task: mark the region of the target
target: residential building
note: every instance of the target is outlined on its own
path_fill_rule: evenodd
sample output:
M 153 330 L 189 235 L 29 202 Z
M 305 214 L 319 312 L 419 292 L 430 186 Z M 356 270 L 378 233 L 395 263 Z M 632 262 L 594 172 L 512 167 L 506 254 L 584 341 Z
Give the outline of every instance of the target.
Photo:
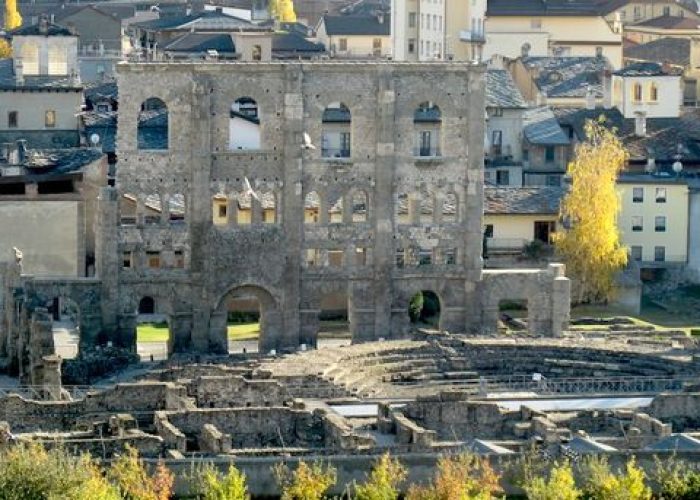
M 548 107 L 537 107 L 526 110 L 523 116 L 523 136 L 522 151 L 523 173 L 523 186 L 561 186 L 562 178 L 565 174 L 571 142 L 569 138 L 562 129 L 552 110 Z
M 315 29 L 316 33 L 316 40 L 324 45 L 333 58 L 388 58 L 392 56 L 391 22 L 391 15 L 381 12 L 375 15 L 340 15 L 336 16 L 324 15 L 319 21 Z
M 522 141 L 523 137 L 523 118 L 527 105 L 520 93 L 508 71 L 499 69 L 488 69 L 486 75 L 486 132 L 485 145 L 486 157 L 484 179 L 486 184 L 502 186 L 521 186 L 523 181 Z
M 655 62 L 662 61 L 665 68 L 672 72 L 682 73 L 683 105 L 696 106 L 698 102 L 700 94 L 699 84 L 700 80 L 700 39 L 692 38 L 685 38 L 663 37 L 647 43 L 630 47 L 625 50 L 625 64 L 632 64 L 642 62 Z
M 61 148 L 78 146 L 80 142 L 79 120 L 75 115 L 80 112 L 83 99 L 77 57 L 78 37 L 70 29 L 50 23 L 47 18 L 42 18 L 38 24 L 22 27 L 10 33 L 12 39 L 13 59 L 0 59 L 0 144 L 25 139 L 30 148 Z
M 700 36 L 700 22 L 697 18 L 693 18 L 666 16 L 663 16 L 629 26 L 625 27 L 625 37 L 635 43 L 646 43 L 661 38 L 670 36 L 679 37 L 687 37 Z
M 615 69 L 622 66 L 622 42 L 621 25 L 608 23 L 605 18 L 607 9 L 600 4 L 592 2 L 573 2 L 569 0 L 520 0 L 516 2 L 511 0 L 489 0 L 486 13 L 484 59 L 497 55 L 514 58 L 524 55 L 531 56 L 605 56 Z
M 653 62 L 638 62 L 612 73 L 613 105 L 620 109 L 625 118 L 635 118 L 642 114 L 647 118 L 677 118 L 680 114 L 680 110 L 683 100 L 680 72 Z
M 618 179 L 618 190 L 620 194 L 621 210 L 618 220 L 618 224 L 623 244 L 629 248 L 630 259 L 640 262 L 640 267 L 645 267 L 672 264 L 685 264 L 687 260 L 689 218 L 688 214 L 689 192 L 687 181 L 683 178 L 671 175 L 623 174 Z
M 697 13 L 697 7 L 692 8 L 688 5 L 676 0 L 612 0 L 608 3 L 607 12 L 604 16 L 609 23 L 621 22 L 627 31 L 628 25 L 633 25 L 647 21 L 662 16 L 671 16 L 681 18 L 693 19 L 698 21 L 700 18 Z
M 201 12 L 184 16 L 163 16 L 157 19 L 132 24 L 129 28 L 132 32 L 133 44 L 142 57 L 149 59 L 157 59 L 163 57 L 163 49 L 173 42 L 191 33 L 230 34 L 235 37 L 238 52 L 243 60 L 271 60 L 271 28 L 260 26 L 249 21 L 225 14 L 219 10 Z
M 526 101 L 531 105 L 548 105 L 554 107 L 589 107 L 591 99 L 596 104 L 602 105 L 609 97 L 609 89 L 605 85 L 610 83 L 607 75 L 612 69 L 610 62 L 603 57 L 533 57 L 528 56 L 518 58 L 506 63 L 517 85 Z
M 445 50 L 447 6 L 447 0 L 441 0 L 437 2 L 432 0 L 392 0 L 391 34 L 392 38 L 392 54 L 395 60 L 402 61 L 415 61 L 438 60 L 445 58 Z
M 566 191 L 560 187 L 499 187 L 485 186 L 484 191 L 484 236 L 488 256 L 515 254 L 521 254 L 525 246 L 534 241 L 539 241 L 545 244 L 551 243 L 551 236 L 557 230 L 559 223 L 559 205 Z
M 13 236 L 0 238 L 0 255 L 10 255 L 14 246 L 23 253 L 23 269 L 25 273 L 40 276 L 67 276 L 80 277 L 94 274 L 95 250 L 94 224 L 97 211 L 97 189 L 103 181 L 107 163 L 102 153 L 96 149 L 56 149 L 28 150 L 24 141 L 13 142 L 0 147 L 0 234 Z

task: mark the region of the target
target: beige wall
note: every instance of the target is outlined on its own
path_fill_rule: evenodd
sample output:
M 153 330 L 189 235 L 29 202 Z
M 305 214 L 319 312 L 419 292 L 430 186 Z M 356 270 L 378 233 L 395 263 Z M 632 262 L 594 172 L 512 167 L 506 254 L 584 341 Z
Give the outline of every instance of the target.
M 523 43 L 528 42 L 532 46 L 530 56 L 542 56 L 553 55 L 553 47 L 565 47 L 569 49 L 569 56 L 596 56 L 596 47 L 602 47 L 603 53 L 615 68 L 622 67 L 622 34 L 614 32 L 603 17 L 583 16 L 579 17 L 567 16 L 560 17 L 552 16 L 541 17 L 531 16 L 498 16 L 488 18 L 486 24 L 487 42 L 484 52 L 485 59 L 496 53 L 514 58 L 520 55 Z M 549 43 L 548 52 L 542 53 L 545 38 Z
M 12 247 L 18 247 L 23 253 L 24 272 L 28 274 L 74 276 L 82 275 L 82 239 L 79 235 L 83 233 L 85 223 L 80 216 L 79 201 L 9 201 L 0 203 L 0 257 L 4 261 L 11 257 Z
M 535 221 L 547 221 L 558 222 L 558 215 L 550 214 L 539 215 L 489 214 L 484 214 L 484 227 L 489 224 L 493 225 L 493 236 L 492 240 L 489 244 L 499 248 L 512 248 L 517 249 L 522 248 L 526 244 L 534 240 L 534 225 Z
M 82 95 L 81 91 L 32 92 L 0 91 L 0 130 L 78 130 L 78 119 L 75 115 L 79 112 L 82 101 Z M 45 112 L 53 109 L 56 113 L 56 123 L 54 127 L 45 127 Z M 16 129 L 8 129 L 8 115 L 9 111 L 18 111 L 18 125 Z
M 626 25 L 641 22 L 664 15 L 664 9 L 669 7 L 671 16 L 700 19 L 700 16 L 672 0 L 665 1 L 660 0 L 649 2 L 630 2 L 607 15 L 606 20 L 611 23 L 618 19 L 618 14 L 621 22 Z
M 665 246 L 666 261 L 673 262 L 685 262 L 687 258 L 688 214 L 688 185 L 680 184 L 658 183 L 643 183 L 635 184 L 626 182 L 618 184 L 622 208 L 618 221 L 623 243 L 628 247 L 634 245 L 642 247 L 642 261 L 654 261 L 654 246 Z M 655 232 L 655 216 L 666 216 L 666 232 Z M 643 230 L 638 232 L 632 232 L 632 216 L 643 216 Z M 634 203 L 633 199 L 633 187 L 640 187 L 644 189 L 643 203 Z M 656 187 L 666 189 L 666 203 L 656 203 Z
M 320 23 L 316 38 L 318 42 L 323 43 L 328 51 L 334 54 L 334 57 L 342 58 L 345 57 L 361 57 L 359 58 L 375 57 L 374 52 L 373 45 L 375 38 L 381 39 L 381 53 L 380 57 L 385 57 L 391 55 L 392 51 L 392 43 L 391 36 L 328 36 L 325 31 L 324 24 Z M 339 51 L 340 44 L 339 40 L 343 38 L 347 40 L 347 51 Z

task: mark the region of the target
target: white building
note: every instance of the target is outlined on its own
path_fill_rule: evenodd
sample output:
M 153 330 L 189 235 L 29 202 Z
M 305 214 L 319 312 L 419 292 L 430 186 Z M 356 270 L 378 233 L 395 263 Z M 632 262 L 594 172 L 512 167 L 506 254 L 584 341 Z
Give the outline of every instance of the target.
M 613 73 L 612 77 L 613 99 L 613 105 L 619 109 L 625 118 L 676 118 L 680 116 L 680 109 L 683 97 L 681 75 L 667 70 L 659 63 L 635 63 Z

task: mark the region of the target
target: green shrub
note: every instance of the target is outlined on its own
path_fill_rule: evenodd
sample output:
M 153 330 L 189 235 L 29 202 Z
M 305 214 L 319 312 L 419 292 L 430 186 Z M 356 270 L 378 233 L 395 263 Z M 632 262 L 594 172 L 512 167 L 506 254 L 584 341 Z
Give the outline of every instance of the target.
M 493 470 L 488 462 L 474 455 L 462 454 L 463 455 L 441 457 L 438 462 L 435 477 L 429 485 L 425 486 L 412 485 L 407 492 L 406 500 L 490 500 L 502 491 L 499 484 L 500 478 Z
M 685 462 L 672 458 L 665 459 L 662 461 L 656 458 L 656 463 L 654 479 L 659 486 L 660 497 L 666 500 L 695 500 L 700 498 L 700 472 L 694 470 L 690 470 Z
M 248 492 L 246 481 L 246 476 L 235 467 L 232 464 L 225 475 L 221 473 L 218 469 L 211 464 L 197 467 L 191 475 L 190 482 L 192 485 L 191 492 L 192 496 L 206 500 L 249 500 L 250 496 Z
M 542 475 L 527 478 L 525 482 L 522 486 L 526 493 L 528 500 L 576 500 L 581 498 L 581 491 L 576 488 L 573 472 L 570 464 L 566 463 L 555 464 L 550 473 L 548 478 Z
M 649 500 L 651 496 L 651 490 L 645 483 L 645 474 L 636 464 L 633 457 L 626 464 L 624 472 L 617 474 L 613 473 L 605 457 L 592 456 L 587 458 L 580 466 L 583 479 L 583 490 L 585 497 L 594 500 Z

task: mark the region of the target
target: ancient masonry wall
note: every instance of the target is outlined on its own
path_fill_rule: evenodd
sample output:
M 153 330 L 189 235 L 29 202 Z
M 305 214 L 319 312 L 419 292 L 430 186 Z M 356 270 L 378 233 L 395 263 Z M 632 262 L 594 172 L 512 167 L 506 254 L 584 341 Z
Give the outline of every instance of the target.
M 453 332 L 475 332 L 495 329 L 498 300 L 529 298 L 533 332 L 558 335 L 568 319 L 568 282 L 560 266 L 536 272 L 482 272 L 483 141 L 484 129 L 484 67 L 457 63 L 329 62 L 306 63 L 125 63 L 118 66 L 120 105 L 117 145 L 119 162 L 116 185 L 101 190 L 96 235 L 96 279 L 81 287 L 73 283 L 60 289 L 66 294 L 82 293 L 81 318 L 90 318 L 90 324 L 81 326 L 82 335 L 92 342 L 100 332 L 122 345 L 134 346 L 138 303 L 144 297 L 154 298 L 158 312 L 168 316 L 172 351 L 226 352 L 227 298 L 248 293 L 258 297 L 262 315 L 261 349 L 296 349 L 300 344 L 316 345 L 321 302 L 328 294 L 346 292 L 353 341 L 405 337 L 409 328 L 408 303 L 414 294 L 425 289 L 437 293 L 441 305 L 440 328 Z M 229 126 L 232 104 L 243 96 L 257 101 L 262 144 L 258 150 L 229 150 Z M 350 157 L 325 159 L 322 154 L 323 112 L 328 106 L 340 102 L 347 106 L 351 116 Z M 167 150 L 139 149 L 137 125 L 143 102 L 156 97 L 167 105 Z M 440 121 L 431 125 L 439 139 L 428 157 L 418 152 L 421 124 L 414 121 L 415 111 L 424 103 L 440 107 Z M 265 203 L 251 199 L 250 223 L 240 224 L 237 216 L 246 177 Z M 48 301 L 57 285 L 33 282 L 32 293 Z M 225 200 L 227 221 L 215 223 L 213 200 Z M 170 218 L 171 201 L 184 198 L 184 218 Z M 311 223 L 305 211 L 311 198 L 317 200 L 318 217 Z M 365 199 L 364 215 L 354 218 L 355 196 Z M 149 209 L 157 198 L 162 211 L 155 221 Z M 124 195 L 135 203 L 135 213 L 125 214 Z M 306 133 L 318 149 L 301 148 Z M 148 264 L 155 254 L 159 260 L 157 268 Z

